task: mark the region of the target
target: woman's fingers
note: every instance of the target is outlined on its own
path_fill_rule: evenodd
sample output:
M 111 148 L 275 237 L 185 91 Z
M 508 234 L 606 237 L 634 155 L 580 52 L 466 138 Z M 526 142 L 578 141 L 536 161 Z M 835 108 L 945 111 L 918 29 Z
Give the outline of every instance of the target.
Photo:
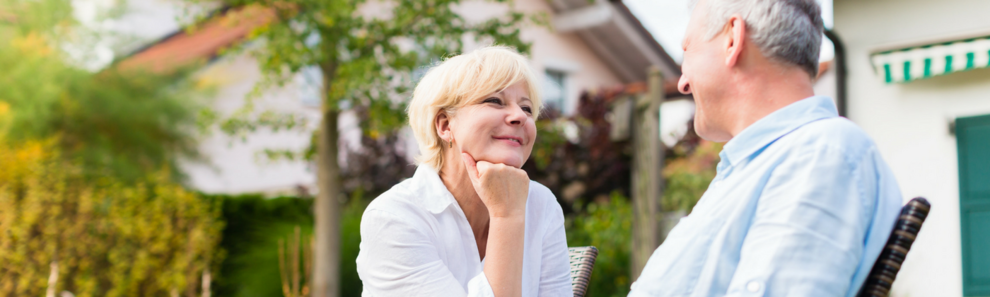
M 526 201 L 528 196 L 529 181 L 528 174 L 523 170 L 503 164 L 475 160 L 469 153 L 462 153 L 461 156 L 472 184 L 482 200 L 493 216 L 507 216 L 524 214 Z
M 486 175 L 494 169 L 498 168 L 500 164 L 495 164 L 485 161 L 478 161 L 476 162 L 477 172 L 479 173 L 478 177 L 483 180 L 484 180 Z

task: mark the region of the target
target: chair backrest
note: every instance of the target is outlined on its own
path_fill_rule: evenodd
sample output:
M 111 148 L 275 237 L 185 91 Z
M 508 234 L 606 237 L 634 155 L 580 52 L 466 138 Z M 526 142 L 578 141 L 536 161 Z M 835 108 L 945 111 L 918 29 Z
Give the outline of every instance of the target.
M 885 297 L 889 295 L 891 287 L 901 266 L 930 210 L 930 205 L 928 201 L 920 196 L 909 201 L 902 209 L 889 238 L 883 250 L 877 259 L 858 296 L 863 297 Z
M 589 284 L 591 275 L 598 253 L 598 249 L 593 246 L 586 246 L 582 247 L 570 247 L 569 250 L 570 272 L 572 281 L 572 287 L 575 297 L 581 297 L 585 295 Z

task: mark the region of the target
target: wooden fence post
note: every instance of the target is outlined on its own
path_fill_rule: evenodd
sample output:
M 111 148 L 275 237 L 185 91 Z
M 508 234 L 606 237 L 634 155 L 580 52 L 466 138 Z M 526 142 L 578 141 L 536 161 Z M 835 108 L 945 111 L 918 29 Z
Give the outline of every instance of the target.
M 661 174 L 663 163 L 664 149 L 659 137 L 660 133 L 659 110 L 664 97 L 663 80 L 660 70 L 652 66 L 649 71 L 648 85 L 649 89 L 647 93 L 636 98 L 635 110 L 633 114 L 633 140 L 634 150 L 633 154 L 632 175 L 633 227 L 631 257 L 631 278 L 634 282 L 639 276 L 649 258 L 661 242 L 661 220 L 660 201 L 662 196 L 663 180 Z

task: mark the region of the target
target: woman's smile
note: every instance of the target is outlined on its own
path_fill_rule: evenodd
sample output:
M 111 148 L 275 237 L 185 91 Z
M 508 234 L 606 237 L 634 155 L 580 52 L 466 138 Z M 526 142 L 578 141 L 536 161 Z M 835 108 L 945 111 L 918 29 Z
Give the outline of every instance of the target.
M 514 136 L 493 136 L 492 138 L 502 143 L 506 143 L 512 146 L 517 147 L 522 147 L 523 143 L 522 138 Z

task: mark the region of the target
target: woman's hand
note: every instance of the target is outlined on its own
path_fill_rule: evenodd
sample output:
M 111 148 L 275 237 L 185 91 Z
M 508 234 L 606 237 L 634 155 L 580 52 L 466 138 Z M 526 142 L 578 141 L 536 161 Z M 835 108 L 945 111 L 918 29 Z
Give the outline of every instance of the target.
M 462 159 L 466 166 L 469 177 L 476 191 L 487 208 L 492 218 L 525 217 L 526 201 L 528 197 L 530 180 L 527 173 L 523 170 L 502 164 L 483 161 L 475 161 L 473 157 L 466 153 L 462 153 Z
M 475 161 L 473 157 L 466 153 L 462 153 L 462 158 L 473 186 L 488 210 L 490 218 L 489 230 L 485 257 L 484 272 L 495 296 L 504 297 L 514 297 L 521 296 L 522 273 L 525 231 L 525 213 L 529 190 L 529 179 L 527 173 L 523 170 L 502 164 L 495 164 L 483 161 Z

